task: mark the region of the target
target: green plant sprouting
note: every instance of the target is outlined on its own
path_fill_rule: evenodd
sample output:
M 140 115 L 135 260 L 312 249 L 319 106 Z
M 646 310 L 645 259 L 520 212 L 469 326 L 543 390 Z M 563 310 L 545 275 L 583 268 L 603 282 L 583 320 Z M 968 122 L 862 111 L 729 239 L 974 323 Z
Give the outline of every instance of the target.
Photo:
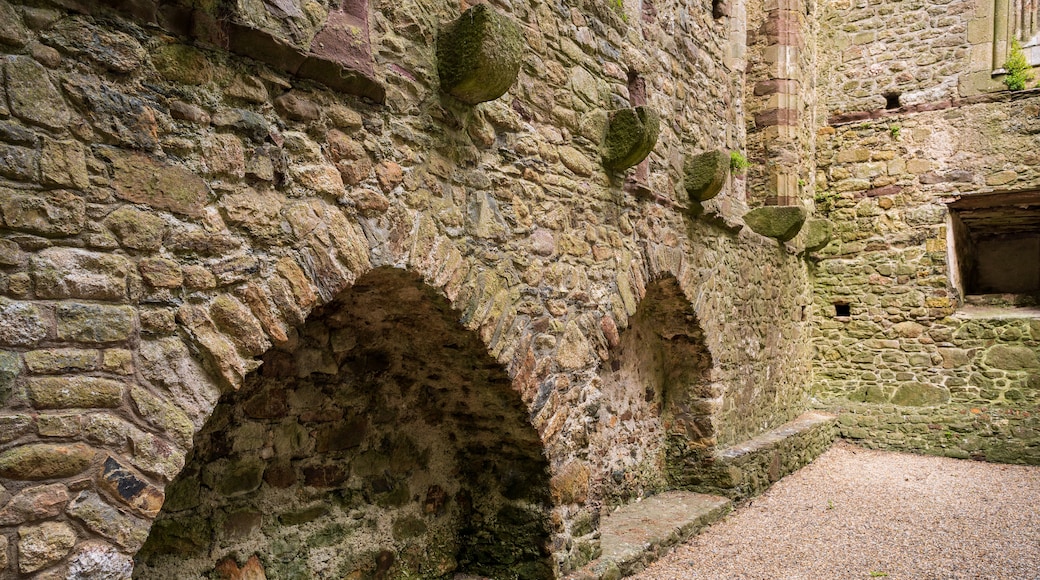
M 1003 65 L 1006 74 L 1003 80 L 1004 83 L 1009 90 L 1023 90 L 1035 78 L 1031 67 L 1024 53 L 1020 44 L 1017 40 L 1012 40 L 1011 46 L 1006 60 Z
M 888 130 L 893 140 L 899 140 L 901 129 L 901 125 L 897 123 L 889 125 Z
M 750 167 L 750 163 L 744 154 L 739 151 L 730 151 L 730 169 L 737 172 L 742 172 Z
M 826 190 L 822 191 L 817 191 L 814 197 L 814 199 L 816 210 L 819 214 L 824 216 L 829 215 L 831 211 L 835 209 L 836 202 L 842 196 L 838 193 L 830 190 Z

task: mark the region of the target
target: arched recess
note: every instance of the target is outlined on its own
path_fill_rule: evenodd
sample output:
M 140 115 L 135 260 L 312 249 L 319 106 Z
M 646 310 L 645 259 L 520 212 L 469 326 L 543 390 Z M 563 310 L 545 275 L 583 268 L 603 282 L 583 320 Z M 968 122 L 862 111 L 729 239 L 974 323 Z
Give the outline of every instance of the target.
M 384 266 L 371 271 L 329 303 L 312 312 L 291 344 L 264 354 L 262 367 L 248 376 L 241 390 L 225 395 L 196 439 L 196 446 L 183 472 L 167 489 L 167 501 L 135 563 L 135 577 L 156 580 L 202 577 L 235 578 L 246 570 L 263 570 L 267 578 L 448 578 L 459 571 L 501 578 L 552 578 L 548 547 L 549 471 L 538 434 L 528 421 L 527 410 L 500 364 L 490 357 L 476 333 L 463 329 L 446 299 L 409 272 Z
M 713 360 L 696 314 L 675 277 L 665 276 L 647 283 L 646 292 L 635 313 L 628 321 L 629 327 L 623 332 L 604 372 L 603 382 L 620 427 L 634 434 L 649 434 L 653 442 L 642 440 L 630 450 L 620 449 L 614 453 L 628 454 L 640 463 L 622 474 L 614 473 L 620 501 L 654 491 L 653 487 L 683 488 L 697 485 L 704 464 L 710 461 L 717 443 L 716 415 L 721 406 L 722 386 L 712 380 Z M 640 447 L 647 456 L 639 459 Z

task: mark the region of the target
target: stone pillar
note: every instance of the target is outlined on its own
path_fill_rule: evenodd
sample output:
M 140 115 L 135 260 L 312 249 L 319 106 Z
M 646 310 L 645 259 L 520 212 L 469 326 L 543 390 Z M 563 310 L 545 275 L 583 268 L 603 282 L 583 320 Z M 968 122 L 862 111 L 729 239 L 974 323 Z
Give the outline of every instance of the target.
M 804 47 L 805 7 L 801 0 L 766 0 L 763 24 L 758 31 L 758 45 L 761 49 L 760 59 L 765 66 L 764 72 L 753 85 L 752 108 L 754 112 L 754 133 L 759 133 L 758 140 L 763 154 L 764 170 L 757 173 L 760 180 L 756 188 L 767 205 L 793 205 L 798 203 L 799 169 L 802 164 L 804 144 L 799 137 L 802 105 L 801 93 L 806 76 L 800 63 Z

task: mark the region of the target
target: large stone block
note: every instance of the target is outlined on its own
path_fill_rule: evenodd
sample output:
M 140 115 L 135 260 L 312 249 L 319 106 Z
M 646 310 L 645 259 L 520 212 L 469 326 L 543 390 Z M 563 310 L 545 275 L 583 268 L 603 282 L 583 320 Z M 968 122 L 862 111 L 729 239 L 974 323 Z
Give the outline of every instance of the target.
M 114 172 L 116 196 L 135 203 L 141 203 L 159 209 L 192 216 L 200 216 L 208 199 L 208 187 L 202 179 L 184 168 L 161 164 L 142 154 L 109 150 L 105 152 L 111 160 Z
M 133 553 L 139 549 L 147 538 L 150 525 L 148 520 L 124 514 L 103 501 L 97 494 L 91 491 L 83 491 L 72 501 L 66 510 L 68 514 L 82 522 L 88 529 L 112 541 Z
M 456 20 L 449 24 L 441 31 L 437 41 L 437 58 L 441 90 L 468 104 L 475 104 L 496 99 L 505 93 L 517 78 L 523 53 L 523 39 L 520 27 L 510 18 L 497 12 L 489 4 L 477 4 L 466 11 Z
M 64 191 L 27 195 L 22 195 L 7 189 L 0 189 L 0 205 L 6 225 L 13 229 L 26 231 L 45 236 L 66 236 L 78 234 L 84 226 L 86 204 L 83 198 L 68 191 Z
M 52 565 L 56 563 L 68 554 L 76 543 L 77 535 L 69 524 L 62 522 L 46 522 L 36 526 L 19 528 L 19 534 L 18 553 L 19 557 L 19 570 L 23 573 L 30 573 Z
M 830 221 L 825 219 L 814 219 L 808 221 L 806 225 L 807 231 L 805 239 L 805 251 L 810 252 L 821 250 L 828 245 L 832 238 L 832 225 Z
M 930 406 L 939 405 L 948 402 L 950 398 L 950 394 L 948 390 L 942 387 L 920 383 L 902 383 L 897 389 L 891 400 L 892 404 L 907 406 Z
M 130 337 L 134 329 L 134 309 L 128 306 L 110 306 L 67 302 L 58 305 L 56 314 L 58 339 L 91 343 L 103 343 L 123 341 Z
M 746 225 L 752 230 L 761 235 L 774 238 L 780 241 L 785 242 L 795 237 L 801 229 L 806 217 L 805 209 L 800 206 L 764 206 L 748 212 L 743 218 Z
M 20 480 L 36 480 L 53 479 L 74 476 L 85 470 L 95 456 L 95 450 L 83 444 L 31 444 L 14 448 L 0 454 L 0 476 Z
M 11 112 L 28 123 L 56 130 L 66 129 L 71 116 L 70 110 L 58 90 L 51 82 L 46 69 L 40 64 L 28 56 L 7 56 L 5 69 L 6 85 Z
M 0 344 L 15 346 L 31 346 L 36 344 L 46 337 L 48 332 L 48 321 L 41 309 L 31 302 L 20 302 L 12 301 L 4 297 L 0 297 L 0 326 Z
M 605 137 L 601 149 L 603 163 L 606 168 L 613 171 L 621 171 L 639 163 L 649 155 L 656 143 L 660 130 L 660 117 L 656 112 L 645 106 L 616 110 L 610 115 Z
M 61 248 L 55 247 L 43 250 L 32 259 L 32 273 L 35 280 L 37 295 L 42 298 L 72 298 L 119 301 L 127 299 L 129 290 L 129 283 L 136 270 L 124 256 L 92 252 L 73 248 Z
M 718 149 L 687 158 L 684 165 L 684 185 L 691 201 L 703 202 L 714 197 L 720 192 L 726 181 L 730 167 L 730 157 L 729 152 L 723 149 Z
M 102 378 L 82 376 L 69 376 L 67 377 L 43 377 L 30 379 L 27 384 L 29 397 L 35 409 L 103 408 L 114 408 L 119 406 L 122 398 L 123 383 Z
M 1031 370 L 1040 368 L 1040 358 L 1035 350 L 1025 346 L 1013 345 L 995 345 L 987 351 L 984 358 L 984 363 L 990 367 L 1007 370 Z

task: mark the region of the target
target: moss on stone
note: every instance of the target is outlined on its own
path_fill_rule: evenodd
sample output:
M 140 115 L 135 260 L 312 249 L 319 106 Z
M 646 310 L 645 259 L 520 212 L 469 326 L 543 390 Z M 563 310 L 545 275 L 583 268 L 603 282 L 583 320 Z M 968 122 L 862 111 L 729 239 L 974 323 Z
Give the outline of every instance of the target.
M 765 206 L 749 211 L 743 218 L 746 225 L 758 234 L 785 242 L 790 240 L 796 236 L 804 223 L 806 216 L 805 210 L 800 206 Z
M 810 252 L 821 250 L 828 245 L 832 238 L 832 225 L 829 220 L 821 219 L 812 219 L 807 222 L 806 226 L 805 251 Z
M 639 163 L 649 155 L 656 143 L 660 130 L 660 116 L 646 105 L 633 108 L 621 109 L 613 112 L 609 119 L 605 137 L 601 149 L 603 165 L 609 170 L 622 171 Z
M 950 394 L 947 389 L 937 386 L 920 383 L 903 383 L 897 389 L 891 400 L 893 404 L 905 406 L 930 406 L 949 402 Z
M 496 99 L 506 92 L 517 77 L 523 53 L 523 40 L 520 28 L 512 19 L 496 11 L 487 4 L 477 4 L 464 12 L 459 18 L 445 27 L 438 36 L 437 47 L 438 71 L 442 90 L 460 100 L 471 105 Z
M 718 149 L 687 158 L 684 165 L 684 185 L 691 202 L 703 202 L 716 196 L 721 190 L 725 183 L 731 164 L 728 150 Z

